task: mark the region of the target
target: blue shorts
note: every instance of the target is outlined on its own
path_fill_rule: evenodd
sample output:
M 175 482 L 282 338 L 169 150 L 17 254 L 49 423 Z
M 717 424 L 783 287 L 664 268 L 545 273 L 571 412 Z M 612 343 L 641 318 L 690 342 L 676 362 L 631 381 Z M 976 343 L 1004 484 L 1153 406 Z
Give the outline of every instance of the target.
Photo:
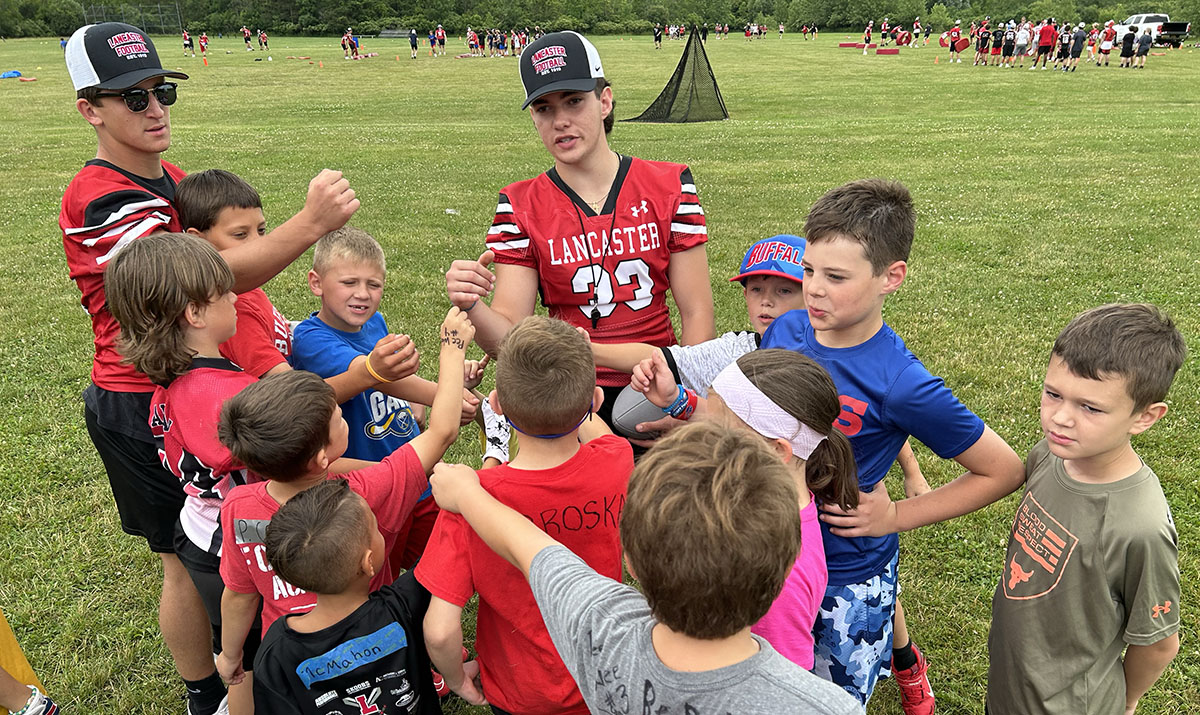
M 814 673 L 846 690 L 865 706 L 880 678 L 889 677 L 893 642 L 893 621 L 897 592 L 898 553 L 889 562 L 882 573 L 862 583 L 827 587 L 814 627 L 815 654 Z

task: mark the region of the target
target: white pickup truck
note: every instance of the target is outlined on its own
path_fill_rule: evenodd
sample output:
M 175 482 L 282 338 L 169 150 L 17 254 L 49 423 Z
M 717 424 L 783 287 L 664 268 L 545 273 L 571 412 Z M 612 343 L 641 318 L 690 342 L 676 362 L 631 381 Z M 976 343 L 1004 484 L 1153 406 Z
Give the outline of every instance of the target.
M 1141 35 L 1149 26 L 1155 44 L 1168 45 L 1179 47 L 1190 32 L 1190 23 L 1178 22 L 1171 22 L 1167 14 L 1150 13 L 1133 15 L 1114 27 L 1117 32 L 1117 43 L 1124 37 L 1131 27 L 1136 29 L 1136 34 Z

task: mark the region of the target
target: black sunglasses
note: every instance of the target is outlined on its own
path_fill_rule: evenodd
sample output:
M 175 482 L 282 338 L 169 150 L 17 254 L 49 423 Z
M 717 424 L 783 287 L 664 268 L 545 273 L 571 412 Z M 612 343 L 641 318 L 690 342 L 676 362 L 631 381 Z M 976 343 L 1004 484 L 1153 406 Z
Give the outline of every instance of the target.
M 143 112 L 148 108 L 150 94 L 153 93 L 159 104 L 165 107 L 173 105 L 177 98 L 177 83 L 165 82 L 150 89 L 134 88 L 117 93 L 105 93 L 95 95 L 99 97 L 119 97 L 123 99 L 129 110 L 135 113 Z

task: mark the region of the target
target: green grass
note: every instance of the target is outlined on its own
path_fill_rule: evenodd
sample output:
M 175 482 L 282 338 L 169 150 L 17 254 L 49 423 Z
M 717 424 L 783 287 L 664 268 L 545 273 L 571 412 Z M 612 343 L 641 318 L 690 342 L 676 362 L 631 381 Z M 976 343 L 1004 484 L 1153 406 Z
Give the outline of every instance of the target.
M 857 177 L 884 176 L 905 181 L 918 203 L 918 228 L 907 285 L 886 304 L 886 319 L 934 372 L 1023 455 L 1039 438 L 1036 407 L 1041 374 L 1055 333 L 1078 311 L 1110 300 L 1153 300 L 1173 314 L 1195 354 L 1200 323 L 1200 183 L 1194 178 L 1200 149 L 1200 55 L 1183 50 L 1152 58 L 1143 72 L 1083 67 L 1072 75 L 935 64 L 933 47 L 882 58 L 834 48 L 841 36 L 823 32 L 820 42 L 773 38 L 748 46 L 738 37 L 708 44 L 731 121 L 684 126 L 618 124 L 611 145 L 625 154 L 690 163 L 708 215 L 710 272 L 717 304 L 717 331 L 745 328 L 740 293 L 726 282 L 748 244 L 769 234 L 799 231 L 809 205 L 828 188 Z M 0 589 L 0 602 L 41 678 L 71 712 L 179 713 L 181 690 L 155 626 L 159 566 L 140 541 L 121 534 L 105 477 L 82 424 L 79 394 L 87 383 L 92 336 L 67 273 L 56 222 L 62 190 L 95 148 L 92 133 L 72 107 L 73 94 L 56 40 L 15 40 L 0 44 L 0 70 L 19 69 L 38 83 L 0 82 L 0 275 Z M 166 158 L 191 171 L 217 166 L 237 172 L 260 189 L 269 221 L 279 223 L 301 207 L 307 180 L 323 167 L 343 168 L 364 202 L 354 221 L 384 243 L 392 271 L 382 307 L 391 324 L 429 351 L 446 302 L 442 275 L 452 258 L 477 256 L 501 186 L 549 168 L 549 160 L 523 112 L 515 59 L 409 59 L 405 42 L 370 40 L 363 46 L 383 56 L 359 62 L 343 62 L 335 39 L 274 38 L 273 62 L 256 62 L 236 38 L 214 39 L 209 67 L 179 56 L 177 37 L 158 41 L 167 63 L 191 72 L 173 112 L 174 144 Z M 904 599 L 914 637 L 931 658 L 933 683 L 944 713 L 982 713 L 989 611 L 1016 502 L 1015 496 L 969 516 L 901 537 Z M 1161 479 L 1180 531 L 1183 650 L 1139 711 L 1163 715 L 1193 711 L 1200 703 L 1200 517 L 1198 361 L 1194 356 L 1176 379 L 1169 416 L 1135 443 Z M 616 91 L 618 117 L 634 116 L 656 96 L 678 60 L 681 42 L 655 52 L 648 37 L 612 38 L 597 41 Z M 292 319 L 314 310 L 302 259 L 266 286 L 276 303 Z M 920 461 L 934 485 L 950 480 L 957 469 L 918 446 Z M 888 682 L 872 702 L 871 713 L 899 714 L 897 691 Z M 475 443 L 463 439 L 450 458 L 474 460 Z M 324 67 L 284 57 L 309 54 Z

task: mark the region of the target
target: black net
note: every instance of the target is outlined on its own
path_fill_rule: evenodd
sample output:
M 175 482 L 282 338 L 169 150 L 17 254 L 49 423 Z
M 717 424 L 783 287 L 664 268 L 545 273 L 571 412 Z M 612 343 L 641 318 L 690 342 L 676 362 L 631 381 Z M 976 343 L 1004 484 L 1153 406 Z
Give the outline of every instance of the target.
M 697 30 L 693 27 L 679 63 L 674 73 L 660 94 L 643 113 L 626 121 L 663 122 L 676 123 L 721 120 L 730 118 L 726 108 Z

